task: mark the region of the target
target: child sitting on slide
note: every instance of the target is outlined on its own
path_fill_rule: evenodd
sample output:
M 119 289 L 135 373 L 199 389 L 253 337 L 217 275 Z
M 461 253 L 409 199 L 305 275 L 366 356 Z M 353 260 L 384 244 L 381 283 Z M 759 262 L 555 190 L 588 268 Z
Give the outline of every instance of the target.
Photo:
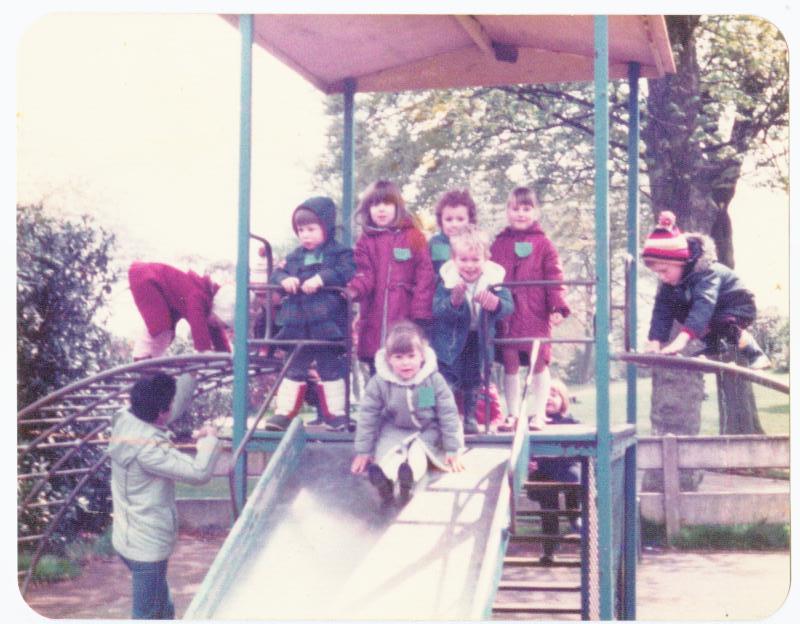
M 407 320 L 392 326 L 383 348 L 376 353 L 375 361 L 376 373 L 367 384 L 360 408 L 355 438 L 356 455 L 351 463 L 351 473 L 358 474 L 367 471 L 370 482 L 377 488 L 383 503 L 393 501 L 395 481 L 399 482 L 399 492 L 402 500 L 407 500 L 414 484 L 424 476 L 430 463 L 442 470 L 460 471 L 464 469 L 460 456 L 464 446 L 464 433 L 453 395 L 446 381 L 438 371 L 435 353 L 427 344 L 419 327 Z

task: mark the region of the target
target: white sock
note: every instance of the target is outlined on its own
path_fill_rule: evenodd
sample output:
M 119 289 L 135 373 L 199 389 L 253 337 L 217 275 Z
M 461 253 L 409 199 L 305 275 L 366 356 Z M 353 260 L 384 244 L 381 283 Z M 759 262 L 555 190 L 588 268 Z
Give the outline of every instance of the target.
M 538 426 L 542 426 L 545 421 L 547 399 L 549 393 L 551 378 L 549 367 L 545 367 L 543 371 L 532 376 L 531 386 L 528 390 L 528 395 L 531 401 L 526 401 L 530 406 L 530 410 L 529 414 L 534 422 Z
M 518 373 L 512 374 L 504 374 L 504 380 L 505 396 L 506 400 L 507 416 L 514 417 L 520 417 L 520 402 L 521 398 L 520 393 L 520 383 Z

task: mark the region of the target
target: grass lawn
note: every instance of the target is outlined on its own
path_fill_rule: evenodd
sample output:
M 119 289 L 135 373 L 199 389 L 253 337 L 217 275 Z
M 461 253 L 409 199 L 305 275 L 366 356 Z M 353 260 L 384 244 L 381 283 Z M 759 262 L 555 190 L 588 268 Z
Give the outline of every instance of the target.
M 775 390 L 753 384 L 761 424 L 768 435 L 788 434 L 790 419 L 790 397 Z M 717 395 L 716 380 L 714 374 L 704 375 L 706 397 L 701 408 L 701 434 L 706 435 L 717 434 L 719 430 L 719 418 L 717 406 Z M 577 401 L 570 406 L 573 415 L 585 424 L 595 424 L 595 387 L 592 383 L 579 386 L 571 386 L 570 391 Z M 650 378 L 639 378 L 637 385 L 637 423 L 639 434 L 650 435 L 650 405 L 652 385 Z M 612 423 L 624 423 L 626 418 L 626 383 L 622 381 L 615 381 L 610 384 L 610 401 L 612 413 Z M 773 374 L 776 378 L 788 383 L 790 375 L 786 374 Z

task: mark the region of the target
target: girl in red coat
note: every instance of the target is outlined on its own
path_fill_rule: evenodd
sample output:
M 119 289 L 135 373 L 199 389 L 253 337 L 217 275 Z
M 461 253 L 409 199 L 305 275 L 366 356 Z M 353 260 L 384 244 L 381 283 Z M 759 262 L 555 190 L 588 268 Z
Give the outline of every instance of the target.
M 527 187 L 517 187 L 509 196 L 507 203 L 507 217 L 509 225 L 497 237 L 491 248 L 491 258 L 506 269 L 506 282 L 540 280 L 564 280 L 557 249 L 539 226 L 541 210 L 534 192 Z M 558 325 L 571 312 L 564 298 L 564 286 L 532 286 L 511 288 L 514 301 L 514 313 L 503 322 L 498 336 L 504 338 L 549 337 L 552 325 Z M 538 429 L 544 427 L 546 403 L 550 382 L 549 366 L 551 351 L 549 343 L 540 344 L 536 362 L 530 362 L 531 343 L 502 346 L 501 352 L 505 375 L 505 391 L 509 424 L 521 415 L 519 369 L 521 363 L 533 366 L 532 387 L 528 390 L 533 402 L 529 415 L 531 428 Z
M 162 356 L 175 338 L 175 325 L 181 319 L 185 319 L 189 324 L 194 345 L 197 351 L 231 351 L 226 333 L 233 324 L 234 315 L 235 291 L 232 285 L 220 287 L 207 276 L 201 276 L 192 271 L 185 272 L 166 264 L 134 262 L 128 270 L 129 285 L 136 305 L 146 325 L 134 346 L 133 360 Z
M 357 211 L 357 218 L 362 225 L 362 233 L 355 245 L 356 276 L 348 283 L 348 292 L 360 305 L 357 354 L 360 360 L 369 364 L 371 372 L 374 375 L 374 356 L 385 340 L 387 328 L 399 320 L 412 320 L 428 331 L 432 317 L 432 305 L 435 280 L 429 251 L 425 236 L 415 225 L 407 211 L 398 187 L 393 182 L 378 180 L 366 190 Z

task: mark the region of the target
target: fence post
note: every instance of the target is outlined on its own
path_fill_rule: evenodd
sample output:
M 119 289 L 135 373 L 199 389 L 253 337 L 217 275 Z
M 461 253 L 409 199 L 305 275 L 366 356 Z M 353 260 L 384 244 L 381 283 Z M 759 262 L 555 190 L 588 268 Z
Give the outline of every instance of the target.
M 664 497 L 663 502 L 664 506 L 667 540 L 670 544 L 680 531 L 680 491 L 678 457 L 678 444 L 677 437 L 673 434 L 666 434 L 662 439 L 662 463 L 664 490 Z

